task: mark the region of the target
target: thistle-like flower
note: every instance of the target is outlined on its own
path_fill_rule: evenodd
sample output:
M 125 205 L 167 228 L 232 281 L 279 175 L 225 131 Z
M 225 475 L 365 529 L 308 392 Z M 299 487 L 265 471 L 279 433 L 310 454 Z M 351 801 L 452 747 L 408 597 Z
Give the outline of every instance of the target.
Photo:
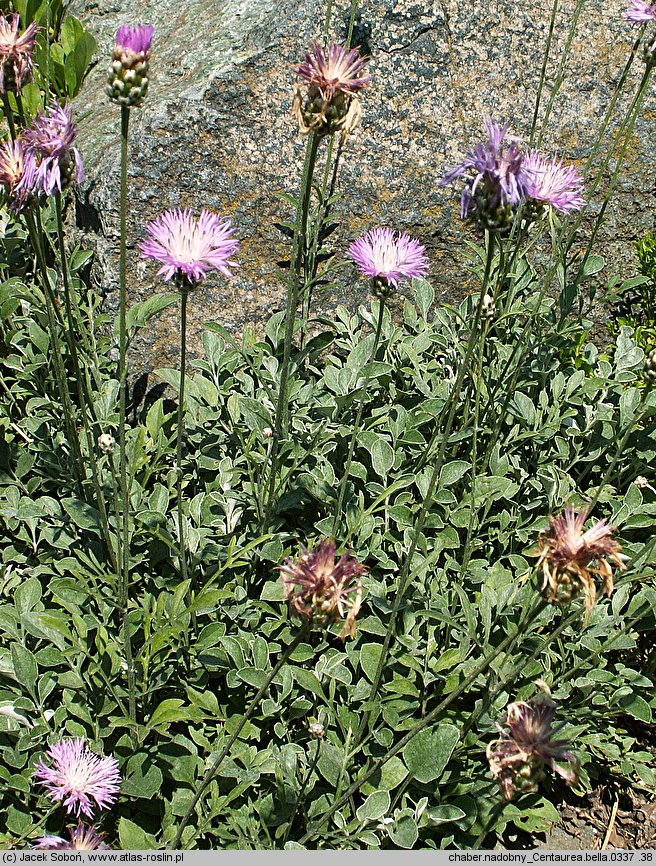
M 536 791 L 544 776 L 544 765 L 548 766 L 565 780 L 569 786 L 578 781 L 579 761 L 569 749 L 567 741 L 552 738 L 563 725 L 551 729 L 555 711 L 555 705 L 548 696 L 542 694 L 530 700 L 508 704 L 504 721 L 508 731 L 502 725 L 496 724 L 503 737 L 489 744 L 486 753 L 492 775 L 499 784 L 505 800 L 511 800 L 515 795 Z
M 280 568 L 285 594 L 292 611 L 321 628 L 325 628 L 340 620 L 345 620 L 340 637 L 343 641 L 347 636 L 354 637 L 356 629 L 356 617 L 360 607 L 362 592 L 361 577 L 367 569 L 349 553 L 343 554 L 339 560 L 335 560 L 336 547 L 333 539 L 325 538 L 310 551 L 302 547 L 302 553 L 295 562 L 288 558 Z
M 462 163 L 452 167 L 440 182 L 444 187 L 463 176 L 465 183 L 461 197 L 461 215 L 463 219 L 470 217 L 475 219 L 489 231 L 506 229 L 510 224 L 516 207 L 525 196 L 526 177 L 523 171 L 523 157 L 517 140 L 511 136 L 505 143 L 508 125 L 502 126 L 488 118 L 484 123 L 489 138 L 486 143 L 478 144 L 467 153 Z
M 34 155 L 38 161 L 37 182 L 48 196 L 56 190 L 61 192 L 71 186 L 74 180 L 81 181 L 83 174 L 81 155 L 74 144 L 77 133 L 72 117 L 72 109 L 68 103 L 63 107 L 56 103 L 51 103 L 45 112 L 40 112 L 34 120 L 31 127 L 25 130 L 23 134 L 24 144 Z
M 361 57 L 356 49 L 352 49 L 330 42 L 325 49 L 319 44 L 313 45 L 295 71 L 306 85 L 306 94 L 297 83 L 295 90 L 294 109 L 301 131 L 306 134 L 312 131 L 319 135 L 330 134 L 340 130 L 345 135 L 356 129 L 361 117 L 361 109 L 358 94 L 372 79 L 363 72 L 367 59 Z
M 233 276 L 229 268 L 238 266 L 230 257 L 238 250 L 239 241 L 233 237 L 234 230 L 229 218 L 224 220 L 217 214 L 203 208 L 197 220 L 190 209 L 175 209 L 164 212 L 146 226 L 147 239 L 138 243 L 142 258 L 154 258 L 163 265 L 158 272 L 166 280 L 173 278 L 193 287 L 206 277 L 212 268 L 229 277 Z
M 0 93 L 12 92 L 21 93 L 23 85 L 31 78 L 33 67 L 33 54 L 38 28 L 34 21 L 28 26 L 23 34 L 19 36 L 19 16 L 17 12 L 8 17 L 0 16 Z
M 398 285 L 401 280 L 421 277 L 428 269 L 428 263 L 423 245 L 406 234 L 396 234 L 391 228 L 376 228 L 357 239 L 349 246 L 348 255 L 355 263 L 362 274 L 372 280 L 372 289 L 375 295 L 388 296 Z
M 34 200 L 38 193 L 37 176 L 37 165 L 33 154 L 25 149 L 20 138 L 16 138 L 15 142 L 7 141 L 0 149 L 0 182 L 4 185 L 6 197 L 9 208 L 19 213 L 26 209 Z
M 53 764 L 52 768 L 48 766 L 41 757 L 36 764 L 33 777 L 47 788 L 49 796 L 55 801 L 61 801 L 66 808 L 69 814 L 75 813 L 78 817 L 82 813 L 89 818 L 93 818 L 94 808 L 103 809 L 107 808 L 115 802 L 121 780 L 117 760 L 113 757 L 98 756 L 86 748 L 84 738 L 62 740 L 48 747 L 47 754 Z
M 550 528 L 540 533 L 538 541 L 539 557 L 537 567 L 542 569 L 543 581 L 541 590 L 548 603 L 566 603 L 582 591 L 585 596 L 587 617 L 596 599 L 595 575 L 602 577 L 602 591 L 610 596 L 613 590 L 613 573 L 610 561 L 620 568 L 624 568 L 624 560 L 619 543 L 611 537 L 615 529 L 608 525 L 606 520 L 600 520 L 584 532 L 583 528 L 587 515 L 586 508 L 577 514 L 573 508 L 566 507 L 562 515 L 549 517 Z
M 33 849 L 38 850 L 109 850 L 109 846 L 103 843 L 103 835 L 99 833 L 93 825 L 87 826 L 81 823 L 74 828 L 69 828 L 70 840 L 63 839 L 62 837 L 50 835 L 46 835 L 36 840 Z
M 563 161 L 544 157 L 536 150 L 531 150 L 524 160 L 523 169 L 526 178 L 524 188 L 528 204 L 541 210 L 546 206 L 552 206 L 555 210 L 566 214 L 572 211 L 579 210 L 587 203 L 582 194 L 584 190 L 583 180 L 573 165 L 564 165 Z
M 150 51 L 154 30 L 151 25 L 138 24 L 133 26 L 122 25 L 118 30 L 113 51 L 113 58 L 108 77 L 107 94 L 113 101 L 126 106 L 139 106 L 147 94 Z

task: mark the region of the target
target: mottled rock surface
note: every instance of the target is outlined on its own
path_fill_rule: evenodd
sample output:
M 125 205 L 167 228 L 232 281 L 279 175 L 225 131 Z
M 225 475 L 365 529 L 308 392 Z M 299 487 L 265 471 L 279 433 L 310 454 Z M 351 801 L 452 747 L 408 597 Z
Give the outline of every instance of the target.
M 119 163 L 119 109 L 104 98 L 105 75 L 115 32 L 120 23 L 150 22 L 155 25 L 150 93 L 143 108 L 132 110 L 130 184 L 130 295 L 135 301 L 163 289 L 154 268 L 138 261 L 134 246 L 146 221 L 171 206 L 210 207 L 232 217 L 241 240 L 240 269 L 235 279 L 211 278 L 190 300 L 191 349 L 204 321 L 214 320 L 237 332 L 247 323 L 258 324 L 284 305 L 284 287 L 275 263 L 288 257 L 288 244 L 274 223 L 291 218 L 290 207 L 276 197 L 277 191 L 296 193 L 305 143 L 291 114 L 293 66 L 323 29 L 325 4 L 295 0 L 188 0 L 183 4 L 169 0 L 116 0 L 110 5 L 78 0 L 72 7 L 99 41 L 98 61 L 75 104 L 80 121 L 79 142 L 87 168 L 77 213 L 78 224 L 97 253 L 97 272 L 110 307 L 117 303 L 117 267 Z M 417 3 L 412 0 L 363 0 L 356 21 L 355 40 L 371 58 L 372 86 L 364 92 L 362 125 L 346 144 L 339 173 L 339 227 L 330 240 L 340 252 L 358 234 L 377 225 L 390 225 L 416 236 L 427 246 L 438 300 L 457 300 L 467 289 L 462 270 L 462 239 L 475 236 L 459 219 L 459 191 L 436 186 L 446 166 L 458 161 L 462 148 L 482 137 L 482 119 L 487 116 L 509 121 L 518 137 L 529 134 L 552 6 L 545 0 L 490 0 L 481 4 L 447 0 Z M 623 18 L 627 0 L 589 0 L 578 20 L 567 77 L 555 101 L 542 148 L 583 164 L 637 33 Z M 654 220 L 653 157 L 654 101 L 650 94 L 632 137 L 625 168 L 596 247 L 609 261 L 604 277 L 634 271 L 632 240 L 652 228 Z M 146 332 L 137 361 L 144 368 L 175 363 L 176 311 L 174 307 Z M 366 287 L 346 264 L 336 290 L 320 299 L 324 311 L 341 302 L 354 309 L 368 297 Z M 543 103 L 547 101 L 576 5 L 572 0 L 560 4 Z M 333 5 L 330 32 L 338 40 L 345 36 L 350 8 L 340 1 Z M 638 59 L 631 71 L 627 93 L 634 93 L 645 65 Z

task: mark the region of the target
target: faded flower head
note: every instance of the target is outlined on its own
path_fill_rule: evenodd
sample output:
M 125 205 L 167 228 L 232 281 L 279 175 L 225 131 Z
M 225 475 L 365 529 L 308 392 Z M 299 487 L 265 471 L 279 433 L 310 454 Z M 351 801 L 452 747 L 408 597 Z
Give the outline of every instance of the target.
M 151 25 L 138 24 L 133 26 L 122 25 L 117 32 L 108 79 L 107 94 L 113 101 L 126 106 L 139 106 L 147 94 L 150 51 L 154 30 Z
M 66 840 L 58 836 L 46 835 L 36 840 L 33 849 L 38 850 L 109 850 L 109 846 L 103 843 L 103 835 L 97 832 L 93 825 L 87 826 L 81 823 L 74 828 L 69 828 L 70 840 Z
M 505 800 L 511 800 L 517 794 L 537 791 L 539 783 L 544 777 L 544 765 L 548 766 L 565 780 L 569 786 L 578 781 L 579 761 L 569 749 L 567 741 L 553 738 L 562 725 L 552 730 L 552 724 L 555 712 L 555 705 L 547 695 L 541 694 L 527 701 L 508 704 L 504 721 L 508 731 L 502 725 L 496 724 L 503 737 L 489 744 L 486 753 L 492 775 L 499 784 Z
M 38 28 L 34 21 L 28 26 L 23 34 L 19 36 L 19 16 L 17 12 L 8 17 L 0 16 L 0 93 L 13 92 L 20 93 L 24 84 L 31 78 L 33 67 L 33 54 Z
M 302 133 L 313 131 L 320 135 L 330 134 L 341 130 L 345 135 L 357 128 L 361 115 L 361 109 L 357 93 L 369 84 L 371 77 L 362 73 L 368 59 L 360 57 L 358 50 L 330 42 L 325 49 L 319 44 L 314 44 L 301 63 L 295 70 L 306 86 L 306 94 L 297 84 L 295 92 L 294 108 Z
M 573 508 L 566 507 L 562 515 L 549 517 L 550 528 L 540 533 L 538 543 L 539 553 L 538 568 L 542 567 L 543 580 L 541 591 L 549 603 L 565 603 L 582 591 L 586 597 L 586 618 L 596 599 L 595 575 L 602 577 L 602 589 L 609 597 L 613 590 L 613 575 L 611 561 L 620 568 L 625 568 L 619 543 L 611 537 L 615 529 L 608 525 L 606 520 L 600 520 L 584 532 L 583 528 L 587 515 L 586 508 L 577 514 Z
M 473 217 L 487 230 L 498 230 L 507 228 L 511 222 L 515 208 L 525 196 L 526 179 L 522 169 L 523 159 L 518 142 L 514 137 L 506 137 L 508 125 L 501 126 L 490 119 L 485 119 L 488 140 L 467 152 L 464 161 L 449 170 L 446 176 L 440 181 L 440 185 L 448 185 L 463 176 L 465 183 L 461 197 L 461 218 Z
M 190 209 L 174 209 L 163 212 L 145 227 L 149 238 L 138 243 L 142 258 L 152 258 L 162 263 L 158 273 L 166 280 L 176 278 L 194 286 L 214 268 L 229 278 L 233 275 L 229 269 L 238 265 L 230 258 L 238 249 L 239 241 L 233 237 L 233 230 L 230 218 L 224 220 L 217 214 L 203 208 L 197 220 Z
M 529 152 L 524 161 L 523 170 L 526 176 L 525 190 L 526 196 L 530 203 L 534 205 L 552 206 L 555 210 L 566 214 L 572 211 L 581 209 L 587 202 L 583 197 L 584 187 L 583 180 L 573 165 L 564 165 L 562 160 L 546 158 L 534 149 Z
M 18 138 L 15 142 L 7 141 L 0 148 L 0 181 L 4 186 L 8 207 L 19 214 L 31 204 L 38 193 L 37 176 L 37 164 L 33 154 L 24 148 L 22 141 Z
M 428 264 L 424 247 L 416 240 L 411 238 L 406 234 L 396 234 L 391 228 L 375 228 L 349 245 L 348 255 L 355 263 L 363 275 L 372 279 L 374 294 L 389 295 L 391 288 L 397 288 L 400 280 L 420 277 L 427 272 Z
M 335 559 L 336 547 L 333 539 L 325 538 L 310 551 L 302 548 L 302 553 L 295 562 L 288 558 L 280 568 L 285 594 L 292 611 L 317 626 L 325 628 L 340 620 L 345 620 L 340 637 L 354 637 L 356 628 L 356 618 L 361 603 L 362 587 L 360 579 L 367 569 L 349 553 L 343 554 L 339 560 Z
M 117 760 L 113 757 L 97 756 L 86 747 L 84 738 L 62 740 L 48 747 L 47 756 L 52 761 L 53 767 L 48 766 L 42 758 L 36 763 L 33 777 L 47 788 L 49 796 L 55 801 L 61 801 L 70 815 L 74 813 L 78 816 L 82 813 L 89 818 L 93 818 L 94 808 L 102 809 L 107 808 L 115 802 L 121 780 Z
M 72 109 L 68 103 L 62 107 L 54 101 L 48 107 L 45 112 L 41 111 L 34 120 L 31 127 L 23 132 L 24 145 L 35 155 L 38 163 L 37 180 L 44 192 L 49 196 L 56 190 L 61 192 L 71 186 L 74 180 L 81 181 L 83 175 L 81 155 L 74 144 L 77 133 L 72 117 Z

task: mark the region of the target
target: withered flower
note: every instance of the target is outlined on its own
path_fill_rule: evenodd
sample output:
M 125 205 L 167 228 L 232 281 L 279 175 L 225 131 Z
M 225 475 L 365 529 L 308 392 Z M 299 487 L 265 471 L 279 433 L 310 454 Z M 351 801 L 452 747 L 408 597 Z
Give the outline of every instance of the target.
M 312 132 L 323 135 L 341 131 L 344 136 L 356 129 L 361 117 L 361 108 L 358 96 L 359 91 L 370 83 L 370 76 L 362 73 L 367 59 L 360 56 L 357 50 L 331 42 L 325 49 L 319 44 L 313 45 L 302 62 L 295 70 L 306 86 L 306 92 L 297 84 L 295 88 L 294 109 L 301 131 L 305 134 Z
M 336 546 L 333 539 L 325 538 L 309 552 L 304 547 L 296 562 L 288 558 L 280 568 L 285 594 L 292 611 L 318 627 L 325 628 L 341 620 L 345 621 L 340 637 L 343 641 L 347 636 L 355 637 L 356 617 L 361 605 L 362 587 L 360 578 L 367 569 L 348 552 L 335 561 Z
M 583 528 L 587 515 L 587 508 L 578 513 L 568 505 L 562 515 L 549 517 L 550 528 L 540 533 L 538 541 L 539 555 L 538 568 L 542 568 L 543 582 L 541 588 L 542 593 L 549 603 L 565 603 L 583 591 L 585 597 L 587 617 L 596 599 L 595 575 L 602 577 L 602 591 L 609 597 L 613 590 L 613 574 L 611 562 L 621 569 L 625 567 L 619 543 L 611 537 L 615 529 L 605 520 L 600 520 L 584 532 Z
M 555 705 L 547 695 L 541 694 L 527 701 L 521 701 L 508 705 L 504 722 L 508 730 L 498 723 L 497 728 L 504 736 L 488 745 L 486 753 L 493 778 L 497 781 L 506 800 L 512 800 L 515 795 L 537 791 L 539 784 L 545 776 L 544 770 L 545 764 L 563 778 L 569 786 L 578 781 L 579 761 L 569 749 L 567 740 L 552 739 L 564 723 L 552 729 L 552 723 L 555 712 Z

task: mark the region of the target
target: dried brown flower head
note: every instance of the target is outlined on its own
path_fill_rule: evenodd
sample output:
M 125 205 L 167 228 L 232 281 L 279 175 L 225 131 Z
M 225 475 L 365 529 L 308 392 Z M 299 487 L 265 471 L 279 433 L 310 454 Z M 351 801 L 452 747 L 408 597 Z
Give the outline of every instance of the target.
M 12 92 L 21 93 L 23 85 L 31 78 L 33 67 L 33 56 L 38 28 L 35 22 L 30 23 L 22 35 L 19 35 L 19 16 L 17 12 L 10 16 L 0 16 L 0 93 Z
M 550 528 L 540 533 L 538 542 L 539 552 L 538 568 L 542 568 L 543 581 L 541 590 L 548 603 L 565 603 L 582 591 L 585 595 L 587 617 L 596 599 L 595 575 L 602 577 L 602 591 L 610 596 L 613 590 L 613 574 L 611 562 L 624 569 L 623 557 L 619 543 L 611 537 L 615 529 L 604 520 L 598 521 L 584 533 L 583 528 L 587 514 L 587 508 L 578 513 L 571 507 L 566 507 L 562 515 L 549 517 Z
M 302 618 L 311 620 L 314 625 L 325 628 L 340 620 L 345 620 L 340 637 L 354 637 L 356 629 L 356 618 L 361 603 L 362 587 L 360 577 L 367 569 L 348 552 L 335 561 L 336 546 L 332 539 L 325 538 L 309 552 L 304 547 L 296 562 L 288 558 L 280 568 L 285 593 L 291 609 Z
M 369 84 L 370 76 L 362 73 L 367 60 L 361 57 L 357 50 L 331 42 L 324 48 L 318 44 L 313 45 L 295 71 L 305 84 L 305 93 L 300 85 L 296 85 L 293 107 L 302 133 L 316 132 L 319 136 L 341 131 L 344 136 L 356 129 L 361 117 L 361 108 L 358 96 L 360 90 Z
M 504 737 L 489 744 L 486 753 L 492 775 L 499 784 L 505 800 L 511 800 L 517 794 L 537 791 L 539 782 L 544 778 L 544 765 L 548 766 L 565 780 L 570 786 L 578 781 L 579 761 L 569 749 L 567 741 L 552 738 L 562 726 L 552 729 L 552 723 L 555 712 L 555 705 L 547 695 L 541 694 L 530 700 L 508 704 L 504 721 L 508 731 L 501 725 L 496 725 Z

